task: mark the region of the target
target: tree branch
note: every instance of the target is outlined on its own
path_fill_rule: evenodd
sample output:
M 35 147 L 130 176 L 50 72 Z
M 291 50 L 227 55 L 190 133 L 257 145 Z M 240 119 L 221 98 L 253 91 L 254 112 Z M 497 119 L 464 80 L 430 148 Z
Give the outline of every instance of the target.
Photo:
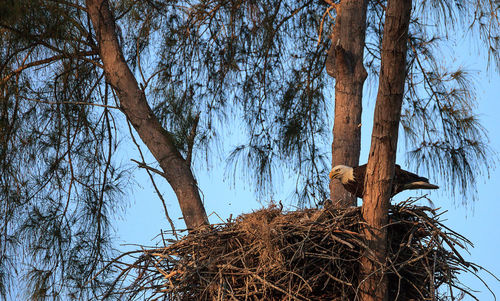
M 160 171 L 160 170 L 154 168 L 149 166 L 144 162 L 140 162 L 134 159 L 129 159 L 132 161 L 136 163 L 137 163 L 139 168 L 143 168 L 149 171 L 151 171 L 163 177 L 166 177 L 165 173 Z
M 23 64 L 6 76 L 0 80 L 0 84 L 6 83 L 9 79 L 25 70 L 29 68 L 46 64 L 50 64 L 66 58 L 81 58 L 82 56 L 97 55 L 97 51 L 86 51 L 82 52 L 72 53 L 57 55 L 44 59 L 38 61 L 34 61 L 26 64 Z M 101 68 L 103 66 L 99 65 Z
M 99 104 L 95 103 L 83 102 L 76 102 L 66 101 L 58 102 L 46 101 L 38 99 L 28 98 L 24 97 L 22 98 L 29 101 L 36 102 L 45 104 L 58 105 L 63 104 L 80 105 L 84 105 L 100 107 L 111 109 L 114 109 L 121 110 L 119 107 L 110 105 Z

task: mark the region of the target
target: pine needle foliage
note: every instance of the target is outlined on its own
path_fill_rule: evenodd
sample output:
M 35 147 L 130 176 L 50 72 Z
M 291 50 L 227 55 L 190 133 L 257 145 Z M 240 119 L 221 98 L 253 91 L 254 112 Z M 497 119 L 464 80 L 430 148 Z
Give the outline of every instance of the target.
M 491 66 L 499 70 L 499 52 L 500 24 L 498 15 L 499 5 L 493 1 L 460 1 L 428 0 L 415 2 L 413 7 L 409 33 L 407 61 L 407 80 L 401 119 L 401 125 L 406 143 L 407 157 L 407 165 L 414 166 L 417 171 L 423 170 L 435 177 L 452 194 L 458 191 L 467 197 L 461 200 L 475 200 L 477 180 L 489 175 L 489 171 L 495 164 L 497 157 L 488 144 L 487 130 L 482 126 L 476 111 L 478 100 L 475 91 L 475 79 L 474 72 L 465 68 L 466 61 L 455 67 L 447 52 L 462 39 L 477 37 L 482 43 L 477 51 L 488 55 Z M 379 2 L 372 5 L 368 23 L 366 64 L 373 78 L 377 78 L 380 61 L 384 2 Z
M 245 130 L 245 140 L 237 142 L 228 159 L 229 168 L 251 168 L 253 176 L 247 177 L 254 180 L 259 188 L 272 187 L 272 178 L 277 166 L 282 166 L 298 175 L 298 191 L 310 187 L 318 196 L 325 195 L 325 180 L 318 175 L 326 173 L 327 153 L 320 151 L 321 142 L 327 139 L 327 106 L 324 92 L 328 78 L 323 76 L 327 39 L 317 44 L 317 30 L 320 21 L 318 17 L 326 6 L 315 1 L 285 1 L 278 3 L 271 1 L 190 1 L 181 6 L 179 2 L 164 3 L 148 2 L 137 15 L 146 16 L 150 13 L 157 22 L 156 32 L 148 34 L 156 48 L 158 61 L 153 66 L 155 78 L 151 79 L 156 111 L 164 118 L 164 124 L 180 137 L 188 137 L 192 116 L 200 116 L 196 141 L 203 147 L 194 148 L 205 156 L 210 156 L 210 140 L 216 141 L 228 121 Z M 142 27 L 151 17 L 144 17 L 131 27 Z M 309 193 L 299 200 L 302 204 L 313 202 Z M 304 178 L 311 179 L 307 186 Z
M 111 158 L 117 147 L 115 122 L 109 108 L 91 106 L 96 103 L 108 106 L 108 95 L 102 84 L 103 73 L 93 63 L 92 58 L 97 52 L 87 40 L 86 16 L 81 10 L 70 5 L 47 1 L 9 1 L 2 4 L 0 24 L 0 121 L 0 197 L 1 201 L 0 228 L 0 288 L 3 297 L 37 300 L 64 298 L 69 295 L 82 299 L 92 299 L 104 284 L 104 278 L 96 279 L 90 286 L 85 283 L 111 254 L 110 217 L 122 206 L 120 198 L 126 179 L 126 172 Z

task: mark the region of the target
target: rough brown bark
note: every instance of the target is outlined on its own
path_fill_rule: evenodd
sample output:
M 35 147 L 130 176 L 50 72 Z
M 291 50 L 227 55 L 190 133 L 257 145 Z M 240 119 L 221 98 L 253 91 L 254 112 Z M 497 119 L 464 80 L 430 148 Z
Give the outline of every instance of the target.
M 363 217 L 367 224 L 363 230 L 369 250 L 361 259 L 360 274 L 363 280 L 360 286 L 360 300 L 387 300 L 387 280 L 383 273 L 386 259 L 387 239 L 386 225 L 388 221 L 388 210 L 390 202 L 392 180 L 394 175 L 399 125 L 405 83 L 407 39 L 412 0 L 388 0 L 387 5 L 382 45 L 381 64 L 379 86 L 374 116 L 371 146 L 367 167 L 362 210 Z
M 94 28 L 99 48 L 99 53 L 102 60 L 107 81 L 115 90 L 120 101 L 121 108 L 145 144 L 159 163 L 167 180 L 173 189 L 180 205 L 186 226 L 191 229 L 209 223 L 199 193 L 197 185 L 189 165 L 173 144 L 171 135 L 164 129 L 153 113 L 146 99 L 144 92 L 139 86 L 135 77 L 126 63 L 116 35 L 116 25 L 107 0 L 86 0 L 87 9 Z
M 332 151 L 332 167 L 339 164 L 351 166 L 359 166 L 361 130 L 362 94 L 364 84 L 367 74 L 363 64 L 363 56 L 365 40 L 367 0 L 344 0 L 335 5 L 337 14 L 332 36 L 332 45 L 329 51 L 326 66 L 327 73 L 335 79 L 335 106 Z M 337 179 L 330 182 L 330 198 L 335 206 L 343 207 L 356 206 L 356 197 L 348 193 Z

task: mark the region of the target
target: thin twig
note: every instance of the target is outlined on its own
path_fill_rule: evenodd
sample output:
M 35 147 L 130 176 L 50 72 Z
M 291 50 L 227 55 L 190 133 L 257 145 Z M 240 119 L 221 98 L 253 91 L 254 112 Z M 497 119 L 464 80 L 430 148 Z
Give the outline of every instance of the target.
M 95 103 L 83 102 L 63 101 L 60 102 L 46 101 L 38 99 L 29 98 L 23 97 L 24 100 L 46 104 L 57 105 L 65 104 L 74 105 L 78 105 L 93 106 L 106 108 L 110 109 L 114 109 L 121 110 L 119 107 L 110 105 L 99 104 Z
M 160 174 L 165 179 L 165 174 L 158 170 L 150 167 L 144 163 L 145 159 L 139 144 L 137 142 L 133 133 L 132 128 L 128 119 L 127 118 L 127 123 L 130 134 L 133 142 L 138 150 L 140 155 L 143 162 L 141 162 L 131 159 L 133 162 L 137 163 L 140 168 L 145 168 L 153 186 L 157 195 L 160 199 L 162 203 L 164 211 L 165 216 L 170 225 L 172 232 L 176 239 L 179 239 L 178 235 L 173 222 L 169 215 L 165 200 L 162 195 L 158 188 L 150 171 Z

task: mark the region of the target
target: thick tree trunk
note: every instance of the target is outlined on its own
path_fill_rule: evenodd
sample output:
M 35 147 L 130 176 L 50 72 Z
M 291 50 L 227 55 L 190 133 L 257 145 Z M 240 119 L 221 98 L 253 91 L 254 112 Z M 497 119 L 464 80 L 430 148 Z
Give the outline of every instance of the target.
M 86 4 L 95 32 L 101 59 L 103 63 L 106 79 L 116 91 L 123 111 L 126 115 L 143 141 L 161 166 L 167 180 L 173 189 L 178 199 L 186 225 L 190 229 L 209 223 L 199 193 L 197 185 L 189 165 L 173 144 L 171 135 L 164 129 L 150 108 L 143 90 L 139 86 L 135 77 L 126 63 L 116 35 L 116 25 L 107 0 L 86 0 Z
M 359 165 L 361 130 L 362 97 L 363 85 L 367 75 L 363 62 L 366 27 L 367 0 L 342 0 L 336 7 L 337 15 L 332 37 L 332 45 L 329 51 L 326 66 L 327 73 L 335 79 L 335 106 L 332 151 L 332 166 L 340 164 L 354 167 Z M 330 183 L 330 198 L 335 206 L 341 207 L 356 206 L 356 197 L 348 193 L 343 187 L 339 181 L 333 179 Z
M 412 0 L 388 0 L 387 5 L 382 45 L 381 65 L 378 94 L 375 110 L 371 146 L 366 173 L 362 212 L 363 217 L 367 224 L 363 231 L 369 248 L 361 260 L 360 274 L 363 280 L 360 286 L 360 300 L 387 300 L 387 280 L 383 273 L 386 259 L 387 239 L 386 227 L 388 219 L 388 210 L 390 202 L 392 180 L 394 175 L 399 125 L 405 83 L 407 40 Z

